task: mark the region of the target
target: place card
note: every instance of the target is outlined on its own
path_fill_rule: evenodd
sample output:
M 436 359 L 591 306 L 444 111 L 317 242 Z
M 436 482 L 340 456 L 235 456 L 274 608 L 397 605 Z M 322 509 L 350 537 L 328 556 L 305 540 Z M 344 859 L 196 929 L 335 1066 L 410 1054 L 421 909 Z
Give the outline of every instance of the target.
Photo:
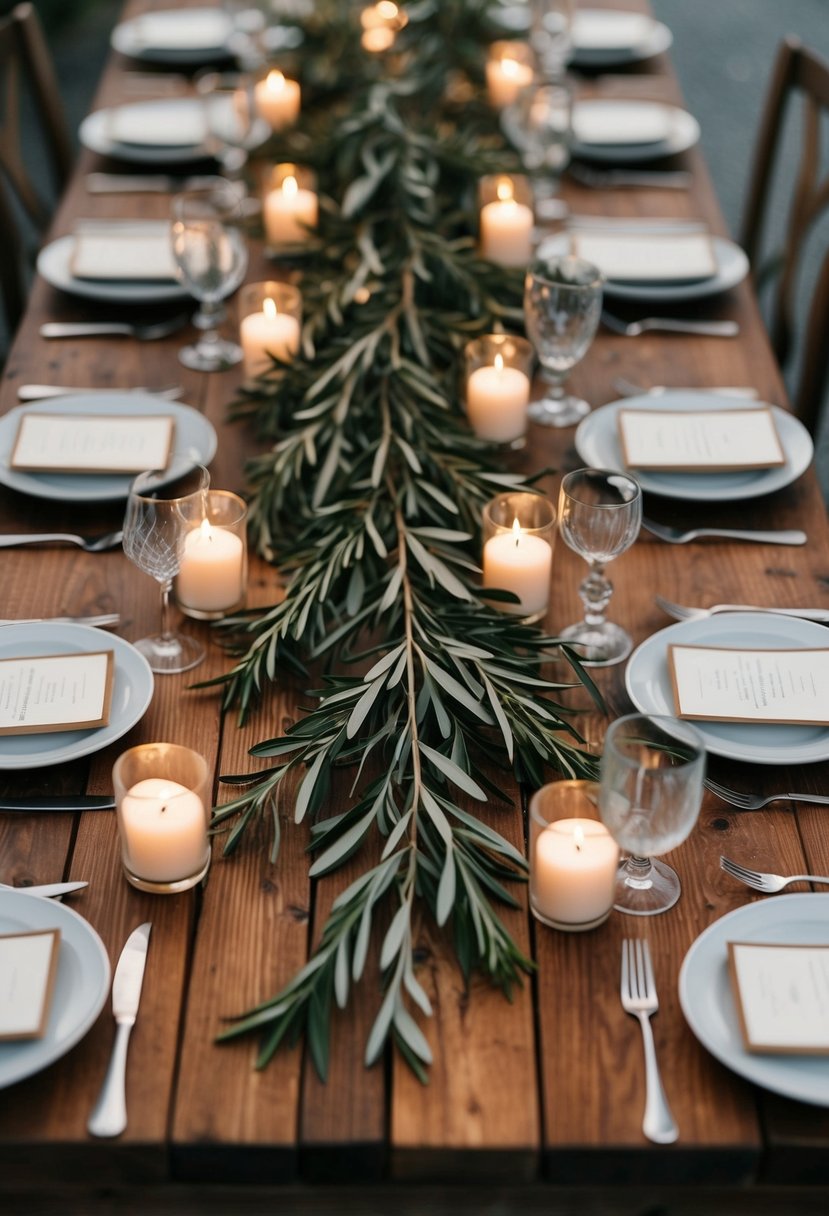
M 153 101 L 120 107 L 109 112 L 105 133 L 113 143 L 152 147 L 198 147 L 206 141 L 208 130 L 204 109 L 200 101 L 178 98 L 173 112 L 169 104 Z
M 762 469 L 783 466 L 786 460 L 772 409 L 765 406 L 758 408 L 714 410 L 641 410 L 622 408 L 617 412 L 617 425 L 624 462 L 627 468 L 697 472 Z
M 41 1038 L 45 1032 L 56 977 L 61 931 L 55 929 L 18 934 L 0 935 L 0 1040 Z M 27 895 L 19 898 L 35 898 Z
M 658 143 L 668 140 L 672 130 L 673 110 L 659 103 L 641 102 L 620 105 L 618 101 L 591 100 L 575 104 L 573 108 L 573 127 L 575 139 L 580 143 L 601 145 Z
M 177 282 L 177 269 L 171 246 L 169 224 L 152 222 L 135 224 L 113 222 L 78 225 L 68 268 L 74 278 L 107 281 L 142 282 Z
M 685 232 L 625 231 L 590 226 L 589 230 L 571 232 L 571 251 L 576 255 L 598 266 L 608 280 L 622 282 L 693 282 L 713 277 L 717 272 L 717 262 L 710 234 L 705 231 Z
M 109 719 L 114 667 L 113 652 L 108 651 L 14 658 L 0 660 L 0 735 L 32 734 L 95 728 L 106 725 Z
M 572 31 L 573 46 L 580 50 L 603 51 L 632 49 L 647 43 L 654 33 L 655 22 L 645 15 L 631 12 L 615 12 L 606 9 L 577 11 L 573 16 Z
M 728 942 L 729 969 L 744 1042 L 748 1051 L 758 1053 L 829 1054 L 829 945 L 787 945 L 741 942 Z
M 808 648 L 788 649 L 749 649 L 710 647 L 694 645 L 669 645 L 668 662 L 677 716 L 688 719 L 760 723 L 829 725 L 829 649 Z
M 21 416 L 10 460 L 11 468 L 30 471 L 98 474 L 111 473 L 136 474 L 149 469 L 167 468 L 173 448 L 175 420 L 169 415 L 82 415 L 27 412 Z
M 157 50 L 210 50 L 222 47 L 232 31 L 232 24 L 225 13 L 207 9 L 189 10 L 176 10 L 143 14 L 133 21 L 132 29 L 135 40 L 142 48 Z

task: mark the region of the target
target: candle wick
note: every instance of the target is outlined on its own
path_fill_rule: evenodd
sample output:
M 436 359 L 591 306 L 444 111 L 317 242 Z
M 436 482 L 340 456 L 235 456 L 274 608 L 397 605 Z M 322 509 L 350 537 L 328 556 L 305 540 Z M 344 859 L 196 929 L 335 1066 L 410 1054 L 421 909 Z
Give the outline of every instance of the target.
M 575 841 L 574 842 L 576 850 L 576 851 L 581 852 L 581 843 L 577 840 Z
M 160 810 L 162 814 L 166 812 L 166 804 L 165 804 L 161 806 Z

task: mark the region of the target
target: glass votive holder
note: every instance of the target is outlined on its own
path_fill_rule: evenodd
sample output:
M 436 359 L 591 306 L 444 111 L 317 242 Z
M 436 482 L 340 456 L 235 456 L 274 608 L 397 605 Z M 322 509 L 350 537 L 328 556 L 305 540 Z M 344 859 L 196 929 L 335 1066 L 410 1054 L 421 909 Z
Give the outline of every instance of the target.
M 534 73 L 534 59 L 533 52 L 529 44 L 518 41 L 497 40 L 490 45 L 486 68 L 486 82 L 488 99 L 493 108 L 500 109 L 513 103 L 516 99 L 519 91 L 532 81 Z
M 185 534 L 179 570 L 175 577 L 173 587 L 176 604 L 185 615 L 200 620 L 217 620 L 242 607 L 245 603 L 247 588 L 247 553 L 246 532 L 247 506 L 243 499 L 229 491 L 211 490 L 206 493 L 205 517 Z
M 483 508 L 483 587 L 510 591 L 518 596 L 518 601 L 497 601 L 498 610 L 520 617 L 529 624 L 545 617 L 549 603 L 556 515 L 552 503 L 542 495 L 523 491 L 500 494 Z
M 479 438 L 519 448 L 525 441 L 534 354 L 531 343 L 522 337 L 506 334 L 491 334 L 482 336 L 467 343 L 464 352 L 465 376 L 464 395 L 467 418 L 472 429 Z
M 112 770 L 123 871 L 128 881 L 140 890 L 161 894 L 177 893 L 188 889 L 200 882 L 207 872 L 210 860 L 208 833 L 211 789 L 207 761 L 190 748 L 168 743 L 151 743 L 129 749 L 118 758 Z
M 306 166 L 287 162 L 274 165 L 264 178 L 262 209 L 267 254 L 302 253 L 312 238 L 318 223 L 319 203 L 314 172 Z
M 530 904 L 534 917 L 555 929 L 575 932 L 593 929 L 607 920 L 615 899 L 619 848 L 599 818 L 597 783 L 584 780 L 562 780 L 544 786 L 532 796 L 529 806 L 530 830 Z
M 299 116 L 301 103 L 301 90 L 298 82 L 288 78 L 278 69 L 272 69 L 255 82 L 253 89 L 253 100 L 256 113 L 266 121 L 274 133 L 283 130 L 295 124 Z
M 511 175 L 485 175 L 479 182 L 479 251 L 481 257 L 505 267 L 526 267 L 532 258 L 534 243 L 534 226 L 533 193 L 530 179 L 523 174 Z
M 296 286 L 273 279 L 245 285 L 239 290 L 238 301 L 239 327 L 245 377 L 251 380 L 270 370 L 274 365 L 272 355 L 282 362 L 290 362 L 299 349 L 302 313 L 302 294 Z

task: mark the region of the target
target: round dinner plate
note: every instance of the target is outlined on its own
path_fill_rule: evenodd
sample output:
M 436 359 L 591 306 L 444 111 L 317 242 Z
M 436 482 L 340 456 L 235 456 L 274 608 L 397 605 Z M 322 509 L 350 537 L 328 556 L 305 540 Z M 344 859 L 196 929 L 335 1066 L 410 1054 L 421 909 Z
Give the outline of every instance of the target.
M 785 457 L 785 464 L 771 468 L 707 473 L 636 471 L 636 477 L 644 491 L 670 498 L 701 502 L 741 501 L 771 493 L 795 481 L 810 466 L 813 455 L 813 442 L 807 430 L 794 415 L 775 406 L 770 406 Z M 707 393 L 680 390 L 656 395 L 646 395 L 614 401 L 593 411 L 581 421 L 575 435 L 575 447 L 586 466 L 626 470 L 618 433 L 617 415 L 620 409 L 651 410 L 728 410 L 756 407 L 761 403 Z
M 648 23 L 648 32 L 643 39 L 633 44 L 601 47 L 593 45 L 580 45 L 579 40 L 579 21 L 595 20 L 608 10 L 592 10 L 579 8 L 574 18 L 572 65 L 581 68 L 602 68 L 625 65 L 642 61 L 667 51 L 673 43 L 672 31 L 663 23 L 651 19 Z
M 57 970 L 45 1034 L 39 1039 L 0 1042 L 0 1088 L 4 1088 L 38 1072 L 68 1052 L 90 1029 L 106 1002 L 110 981 L 110 966 L 108 956 L 100 937 L 86 921 L 69 907 L 57 901 L 12 890 L 0 890 L 0 934 L 18 934 L 60 929 L 60 941 Z
M 668 647 L 676 644 L 748 649 L 825 648 L 827 643 L 826 626 L 811 621 L 766 613 L 734 612 L 687 620 L 671 625 L 648 638 L 630 655 L 625 676 L 626 689 L 636 709 L 646 714 L 674 716 L 675 708 L 668 662 Z M 693 724 L 703 737 L 706 750 L 712 754 L 755 764 L 771 765 L 811 763 L 829 759 L 829 726 L 814 725 L 764 724 L 695 720 Z
M 165 10 L 139 16 L 116 25 L 111 36 L 111 44 L 116 51 L 133 58 L 161 64 L 170 63 L 194 66 L 229 56 L 228 42 L 234 32 L 231 17 L 214 8 L 184 9 Z M 189 38 L 182 25 L 183 20 L 193 24 Z
M 17 407 L 0 417 L 0 484 L 30 496 L 68 502 L 99 502 L 126 499 L 133 474 L 99 474 L 40 472 L 12 469 L 9 464 L 21 417 L 28 411 L 39 414 L 130 415 L 170 415 L 176 424 L 172 458 L 190 458 L 193 464 L 209 465 L 217 450 L 217 435 L 212 423 L 192 407 L 145 393 L 114 390 L 110 392 L 82 393 L 28 403 Z
M 112 649 L 114 668 L 109 720 L 108 725 L 91 729 L 0 736 L 0 770 L 35 769 L 66 762 L 99 751 L 121 737 L 141 719 L 152 699 L 154 685 L 153 676 L 147 661 L 130 643 L 114 634 L 106 634 L 94 627 L 65 622 L 44 621 L 13 623 L 0 627 L 0 659 L 41 656 L 59 653 L 96 653 L 106 649 Z
M 40 251 L 37 260 L 37 271 L 52 286 L 73 295 L 98 301 L 122 304 L 161 304 L 189 298 L 189 294 L 182 284 L 174 282 L 81 279 L 74 276 L 70 269 L 75 247 L 75 236 L 66 235 L 51 242 Z
M 765 1089 L 814 1105 L 829 1106 L 829 1055 L 757 1054 L 748 1052 L 744 1046 L 729 975 L 727 942 L 732 941 L 754 941 L 766 944 L 799 945 L 829 945 L 829 898 L 824 894 L 804 893 L 773 896 L 735 909 L 712 924 L 695 940 L 686 955 L 679 974 L 679 999 L 687 1024 L 703 1046 L 727 1068 Z
M 700 126 L 692 115 L 678 107 L 653 102 L 630 99 L 615 99 L 611 101 L 597 98 L 578 101 L 574 106 L 574 123 L 579 110 L 612 108 L 616 115 L 626 115 L 634 120 L 637 112 L 656 108 L 666 112 L 669 120 L 669 133 L 666 138 L 644 143 L 593 143 L 581 142 L 574 136 L 571 150 L 573 157 L 609 164 L 622 164 L 655 160 L 683 152 L 696 144 L 700 137 Z

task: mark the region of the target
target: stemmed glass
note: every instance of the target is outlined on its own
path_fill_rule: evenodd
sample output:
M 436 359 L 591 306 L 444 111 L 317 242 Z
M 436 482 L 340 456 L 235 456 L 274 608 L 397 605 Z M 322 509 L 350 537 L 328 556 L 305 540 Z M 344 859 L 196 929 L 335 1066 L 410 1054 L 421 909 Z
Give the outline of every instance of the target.
M 561 175 L 569 163 L 572 134 L 572 93 L 565 83 L 547 83 L 536 79 L 519 91 L 516 101 L 502 110 L 502 122 L 506 133 L 518 149 L 524 166 L 531 178 L 535 200 L 535 215 L 543 220 L 561 219 L 566 213 L 566 206 L 557 196 Z
M 179 570 L 186 534 L 205 517 L 209 474 L 204 467 L 179 460 L 164 470 L 147 471 L 137 476 L 131 484 L 124 521 L 123 548 L 127 557 L 144 572 L 153 576 L 161 586 L 161 632 L 134 643 L 154 672 L 168 674 L 186 671 L 204 658 L 204 647 L 191 637 L 175 633 L 170 626 L 170 595 L 173 579 Z
M 576 0 L 530 0 L 530 42 L 537 60 L 546 77 L 551 80 L 558 80 L 565 72 L 572 53 L 572 27 Z
M 216 147 L 215 155 L 225 176 L 237 182 L 249 158 L 249 150 L 256 120 L 253 77 L 240 73 L 216 73 L 210 72 L 200 78 L 197 87 L 203 101 L 208 132 Z
M 681 893 L 681 882 L 673 868 L 652 855 L 672 850 L 686 839 L 696 823 L 702 799 L 705 764 L 704 742 L 693 726 L 674 718 L 632 714 L 614 721 L 607 732 L 601 763 L 599 806 L 601 818 L 616 842 L 631 855 L 619 865 L 615 907 L 623 912 L 639 915 L 651 915 L 665 911 L 676 903 Z
M 598 327 L 601 311 L 603 276 L 594 264 L 569 255 L 545 254 L 542 246 L 528 269 L 525 281 L 524 310 L 527 333 L 535 348 L 542 369 L 541 376 L 550 386 L 549 395 L 530 404 L 528 414 L 535 422 L 556 427 L 569 426 L 579 421 L 591 409 L 586 401 L 564 392 L 563 384 L 569 372 L 586 354 Z
M 570 472 L 563 478 L 559 499 L 559 525 L 561 535 L 567 546 L 587 560 L 590 570 L 578 590 L 584 605 L 584 620 L 559 631 L 559 637 L 574 645 L 583 662 L 589 665 L 618 663 L 630 653 L 632 641 L 626 631 L 605 619 L 605 611 L 614 587 L 604 574 L 606 564 L 627 550 L 637 538 L 642 520 L 642 498 L 640 486 L 634 478 L 622 472 L 587 468 Z
M 179 353 L 180 362 L 193 370 L 206 371 L 222 370 L 241 361 L 243 352 L 238 344 L 220 338 L 217 328 L 224 314 L 221 301 L 234 293 L 244 279 L 248 258 L 247 247 L 242 229 L 243 213 L 238 186 L 219 177 L 206 181 L 201 187 L 175 195 L 172 202 L 172 246 L 180 281 L 199 302 L 210 323 L 194 345 L 183 348 Z

